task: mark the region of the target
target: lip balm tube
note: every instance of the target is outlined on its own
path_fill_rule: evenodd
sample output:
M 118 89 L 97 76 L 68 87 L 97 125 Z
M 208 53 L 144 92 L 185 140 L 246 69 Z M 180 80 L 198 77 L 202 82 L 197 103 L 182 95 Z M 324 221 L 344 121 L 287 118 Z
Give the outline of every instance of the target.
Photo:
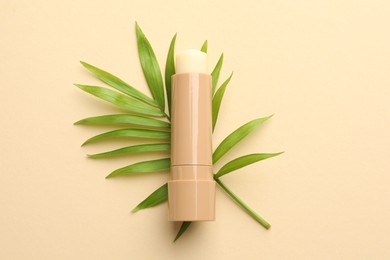
M 171 170 L 170 179 L 168 182 L 168 194 L 169 216 L 169 221 L 207 221 L 215 219 L 215 181 L 213 180 L 212 165 L 212 92 L 211 75 L 207 73 L 207 54 L 198 50 L 186 50 L 176 55 L 176 64 L 175 68 L 176 74 L 172 76 L 171 117 Z

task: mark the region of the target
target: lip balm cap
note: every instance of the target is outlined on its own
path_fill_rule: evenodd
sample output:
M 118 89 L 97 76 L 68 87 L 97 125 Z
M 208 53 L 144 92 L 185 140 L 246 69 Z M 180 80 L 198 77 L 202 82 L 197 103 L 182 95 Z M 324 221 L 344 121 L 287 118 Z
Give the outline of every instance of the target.
M 172 166 L 171 169 L 173 179 L 168 182 L 168 196 L 169 218 L 170 221 L 211 221 L 215 219 L 215 188 L 216 184 L 212 177 L 212 166 L 186 165 L 181 165 L 179 166 Z
M 180 73 L 200 73 L 207 74 L 207 54 L 199 50 L 192 49 L 188 49 L 181 52 L 176 55 L 176 63 L 175 70 L 177 74 Z

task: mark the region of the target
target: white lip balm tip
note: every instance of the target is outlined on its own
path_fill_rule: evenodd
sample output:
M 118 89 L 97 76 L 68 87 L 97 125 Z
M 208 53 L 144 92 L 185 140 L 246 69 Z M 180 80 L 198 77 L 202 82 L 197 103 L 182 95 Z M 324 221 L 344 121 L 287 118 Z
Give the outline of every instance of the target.
M 175 68 L 176 74 L 183 73 L 200 73 L 207 74 L 207 54 L 199 50 L 193 49 L 188 49 L 180 52 L 176 55 L 176 63 Z

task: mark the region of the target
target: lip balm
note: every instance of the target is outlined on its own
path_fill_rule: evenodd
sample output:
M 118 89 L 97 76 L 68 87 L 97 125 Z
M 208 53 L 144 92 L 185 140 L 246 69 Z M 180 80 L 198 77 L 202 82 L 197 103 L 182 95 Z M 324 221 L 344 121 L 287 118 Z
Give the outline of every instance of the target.
M 170 179 L 168 182 L 168 194 L 169 216 L 169 221 L 207 221 L 215 219 L 215 181 L 213 180 L 212 165 L 212 92 L 211 75 L 207 73 L 207 54 L 198 50 L 186 50 L 176 55 L 176 64 L 175 68 L 176 74 L 172 76 L 171 117 L 171 168 Z

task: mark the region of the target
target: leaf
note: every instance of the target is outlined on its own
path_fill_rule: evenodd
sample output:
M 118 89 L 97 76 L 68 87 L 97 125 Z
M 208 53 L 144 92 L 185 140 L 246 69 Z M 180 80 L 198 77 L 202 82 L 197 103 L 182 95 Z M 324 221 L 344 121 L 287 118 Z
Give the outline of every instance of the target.
M 208 42 L 209 41 L 205 40 L 201 48 L 201 51 L 205 53 L 207 53 L 208 49 Z
M 213 154 L 213 163 L 215 164 L 218 160 L 238 143 L 245 137 L 249 134 L 257 127 L 261 125 L 270 118 L 272 117 L 272 115 L 270 116 L 253 120 L 243 125 L 233 132 L 221 142 Z
M 227 86 L 231 79 L 233 75 L 233 72 L 226 81 L 225 79 L 225 81 L 217 91 L 214 96 L 212 100 L 212 130 L 214 131 L 215 126 L 217 121 L 218 116 L 221 103 Z
M 157 103 L 152 99 L 133 87 L 117 77 L 105 71 L 94 66 L 83 61 L 80 61 L 81 64 L 92 73 L 99 79 L 105 83 L 118 90 L 128 95 L 144 102 L 148 104 L 153 106 L 157 106 Z
M 212 94 L 214 95 L 216 87 L 218 83 L 219 77 L 223 62 L 223 57 L 224 57 L 223 53 L 222 53 L 216 65 L 211 74 L 212 78 Z
M 284 152 L 278 152 L 280 153 L 258 154 L 251 154 L 240 157 L 233 160 L 224 165 L 214 176 L 216 177 L 214 178 L 218 178 L 226 174 L 249 165 L 257 162 L 263 160 L 282 154 Z
M 114 156 L 127 154 L 132 153 L 147 152 L 168 151 L 170 150 L 170 144 L 168 143 L 158 143 L 154 144 L 146 144 L 130 146 L 114 150 L 107 152 L 89 155 L 88 156 L 88 157 L 93 158 L 100 158 Z
M 241 208 L 245 211 L 253 218 L 265 228 L 268 229 L 272 226 L 268 223 L 268 222 L 253 210 L 245 203 L 235 194 L 229 189 L 227 187 L 219 178 L 214 178 L 215 180 L 226 193 L 237 203 L 238 203 Z
M 136 22 L 136 31 L 138 51 L 140 61 L 143 72 L 149 88 L 161 111 L 165 111 L 165 104 L 163 82 L 160 68 L 153 50 L 148 40 Z
M 103 87 L 84 85 L 76 84 L 74 85 L 78 87 L 86 92 L 91 94 L 113 104 L 127 111 L 143 115 L 156 116 L 161 117 L 165 115 L 157 108 L 150 106 L 138 100 Z
M 82 144 L 82 146 L 86 144 L 94 142 L 100 140 L 113 137 L 132 137 L 137 138 L 158 139 L 169 139 L 170 137 L 170 133 L 168 132 L 154 130 L 140 129 L 119 129 L 100 134 L 90 138 Z
M 132 213 L 134 213 L 140 210 L 152 207 L 161 203 L 167 200 L 168 198 L 168 186 L 166 182 L 165 184 L 160 187 L 152 193 L 144 200 L 135 207 L 132 211 Z
M 149 118 L 140 116 L 124 114 L 115 114 L 113 115 L 106 115 L 86 118 L 78 121 L 73 124 L 78 125 L 101 124 L 128 124 L 147 127 L 170 128 L 170 123 L 152 118 Z
M 171 91 L 172 85 L 171 78 L 175 73 L 175 68 L 174 53 L 176 38 L 177 34 L 175 34 L 171 41 L 167 57 L 165 71 L 165 82 L 166 92 L 168 104 L 169 116 L 171 113 Z
M 170 169 L 170 158 L 163 158 L 165 159 L 160 159 L 135 163 L 122 168 L 120 168 L 114 171 L 107 176 L 105 177 L 108 178 L 115 177 L 115 176 L 132 174 L 141 173 L 148 173 L 153 172 L 166 171 Z
M 188 228 L 191 224 L 193 222 L 188 221 L 184 221 L 181 226 L 179 231 L 174 240 L 174 242 L 178 240 L 181 236 Z

